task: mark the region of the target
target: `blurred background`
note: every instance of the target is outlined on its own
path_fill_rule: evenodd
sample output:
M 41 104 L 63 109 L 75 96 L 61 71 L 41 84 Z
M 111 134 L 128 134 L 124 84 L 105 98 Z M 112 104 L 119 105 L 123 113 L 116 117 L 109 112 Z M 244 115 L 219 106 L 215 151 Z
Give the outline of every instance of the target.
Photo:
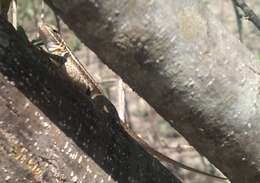
M 122 118 L 127 121 L 132 129 L 154 148 L 175 160 L 190 166 L 207 172 L 214 173 L 218 171 L 210 163 L 188 144 L 186 140 L 164 120 L 141 98 L 125 84 L 121 81 L 119 77 L 110 70 L 107 66 L 103 64 L 95 54 L 79 41 L 63 22 L 56 17 L 50 9 L 39 0 L 24 0 L 18 1 L 17 10 L 17 23 L 25 29 L 28 36 L 31 40 L 37 38 L 38 32 L 37 25 L 41 18 L 41 14 L 44 13 L 44 22 L 57 26 L 57 21 L 60 28 L 62 37 L 67 43 L 71 49 L 88 70 L 100 84 L 107 95 L 117 108 Z M 253 24 L 244 18 L 242 18 L 242 30 L 240 35 L 232 0 L 221 0 L 217 1 L 207 0 L 203 0 L 209 8 L 235 37 L 241 40 L 246 47 L 248 47 L 260 62 L 260 31 L 255 28 Z M 185 170 L 173 167 L 169 167 L 174 173 L 183 179 L 185 183 L 216 183 L 220 181 Z M 260 16 L 260 0 L 247 0 L 248 5 Z M 9 12 L 9 19 L 12 23 L 12 7 Z

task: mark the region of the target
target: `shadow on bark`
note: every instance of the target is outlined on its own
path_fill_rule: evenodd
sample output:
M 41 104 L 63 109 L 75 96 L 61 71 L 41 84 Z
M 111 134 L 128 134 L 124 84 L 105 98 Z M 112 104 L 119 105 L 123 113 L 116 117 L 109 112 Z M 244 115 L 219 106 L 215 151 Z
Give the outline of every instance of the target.
M 0 101 L 1 105 L 0 110 L 0 142 L 1 146 L 0 151 L 1 156 L 0 163 L 4 168 L 0 170 L 0 174 L 6 181 L 13 182 L 106 182 L 146 182 L 153 183 L 181 182 L 155 159 L 145 152 L 136 142 L 129 138 L 115 122 L 112 114 L 105 114 L 95 108 L 96 103 L 88 97 L 75 90 L 69 83 L 67 83 L 50 68 L 48 56 L 44 52 L 32 46 L 18 35 L 10 24 L 0 17 Z

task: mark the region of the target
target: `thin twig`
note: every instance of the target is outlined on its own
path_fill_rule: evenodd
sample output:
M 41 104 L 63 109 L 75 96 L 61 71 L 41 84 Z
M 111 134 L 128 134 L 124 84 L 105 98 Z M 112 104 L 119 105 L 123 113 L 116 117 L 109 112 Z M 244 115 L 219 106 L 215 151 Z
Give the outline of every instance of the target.
M 41 10 L 40 19 L 40 23 L 43 23 L 44 22 L 45 14 L 45 4 L 43 0 L 41 2 Z
M 17 29 L 17 0 L 12 0 L 12 23 L 14 28 Z
M 121 78 L 118 78 L 118 114 L 121 120 L 124 121 L 125 121 L 125 95 L 123 87 L 123 82 Z
M 244 1 L 245 0 L 233 0 L 233 1 L 237 7 L 238 6 L 244 13 L 246 18 L 252 22 L 258 29 L 260 32 L 260 19 L 255 13 Z
M 61 33 L 61 26 L 59 16 L 58 18 L 57 14 L 55 14 L 56 26 L 59 33 L 60 35 Z

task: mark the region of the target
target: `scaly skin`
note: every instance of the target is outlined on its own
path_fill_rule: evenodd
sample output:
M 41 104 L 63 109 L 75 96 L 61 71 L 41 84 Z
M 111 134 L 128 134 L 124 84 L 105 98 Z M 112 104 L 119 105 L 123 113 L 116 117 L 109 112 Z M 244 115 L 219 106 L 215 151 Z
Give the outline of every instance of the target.
M 92 99 L 96 101 L 97 106 L 96 107 L 100 110 L 104 112 L 108 113 L 114 116 L 115 120 L 129 136 L 141 145 L 147 152 L 161 161 L 172 164 L 174 166 L 181 168 L 200 174 L 215 178 L 222 180 L 227 180 L 227 178 L 222 177 L 218 176 L 192 168 L 174 160 L 168 157 L 157 151 L 148 145 L 145 141 L 135 134 L 135 132 L 128 127 L 126 123 L 122 122 L 119 117 L 116 109 L 112 103 L 104 96 L 102 91 L 95 80 L 79 61 L 73 54 L 59 34 L 53 26 L 45 24 L 41 24 L 39 28 L 40 28 L 40 35 L 43 40 L 46 47 L 48 51 L 52 54 L 67 58 L 65 64 L 66 73 L 70 79 L 78 83 L 80 83 L 81 87 L 87 87 L 90 85 L 91 89 L 91 93 Z

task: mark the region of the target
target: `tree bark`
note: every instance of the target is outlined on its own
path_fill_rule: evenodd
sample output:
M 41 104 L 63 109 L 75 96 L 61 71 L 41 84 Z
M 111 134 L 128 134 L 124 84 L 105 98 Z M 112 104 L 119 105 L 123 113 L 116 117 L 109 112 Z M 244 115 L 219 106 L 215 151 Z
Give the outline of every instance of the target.
M 147 183 L 153 182 L 170 183 L 174 182 L 179 183 L 180 181 L 155 159 L 148 154 L 134 141 L 124 133 L 114 120 L 113 114 L 106 114 L 98 110 L 95 101 L 92 101 L 87 95 L 83 95 L 51 69 L 48 55 L 41 50 L 34 47 L 26 40 L 15 32 L 14 28 L 0 16 L 0 138 L 0 173 L 1 181 L 12 182 L 88 182 L 140 182 Z
M 201 153 L 206 157 L 234 182 L 238 183 L 251 182 L 260 182 L 260 148 L 259 143 L 260 139 L 259 82 L 259 66 L 253 55 L 230 33 L 224 27 L 207 9 L 199 0 L 186 1 L 180 0 L 151 1 L 141 0 L 136 1 L 132 0 L 83 0 L 45 0 L 51 7 L 75 33 L 77 37 L 96 53 L 100 58 L 153 107 Z

